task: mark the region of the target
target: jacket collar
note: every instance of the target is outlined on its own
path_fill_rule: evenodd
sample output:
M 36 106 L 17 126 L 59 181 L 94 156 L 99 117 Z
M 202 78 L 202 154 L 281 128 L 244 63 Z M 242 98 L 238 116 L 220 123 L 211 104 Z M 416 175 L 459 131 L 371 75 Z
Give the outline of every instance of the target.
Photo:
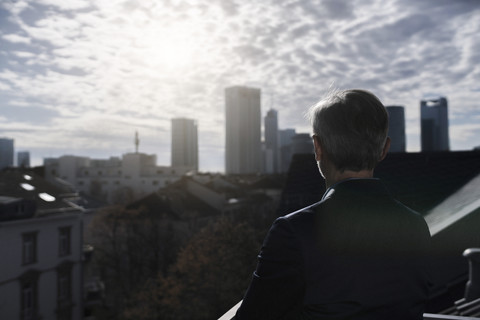
M 332 197 L 335 193 L 344 191 L 347 192 L 363 193 L 363 192 L 371 194 L 371 193 L 388 194 L 388 192 L 384 186 L 378 178 L 350 178 L 338 182 L 328 188 L 322 197 L 322 201 Z

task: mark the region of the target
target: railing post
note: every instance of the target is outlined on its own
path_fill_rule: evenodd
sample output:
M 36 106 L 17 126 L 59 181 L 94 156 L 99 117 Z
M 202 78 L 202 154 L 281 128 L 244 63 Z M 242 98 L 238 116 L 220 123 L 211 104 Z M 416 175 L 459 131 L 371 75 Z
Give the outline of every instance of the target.
M 466 285 L 465 294 L 465 298 L 467 302 L 472 301 L 480 297 L 480 248 L 470 248 L 463 251 L 463 256 L 469 260 L 469 279 Z

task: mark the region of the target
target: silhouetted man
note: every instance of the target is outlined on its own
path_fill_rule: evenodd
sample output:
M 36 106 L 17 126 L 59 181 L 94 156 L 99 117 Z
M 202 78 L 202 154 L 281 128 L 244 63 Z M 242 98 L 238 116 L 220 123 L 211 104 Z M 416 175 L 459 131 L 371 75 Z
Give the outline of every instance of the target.
M 252 280 L 236 316 L 238 320 L 269 319 L 378 319 L 393 320 L 422 319 L 428 292 L 428 269 L 425 262 L 431 235 L 423 218 L 391 197 L 380 181 L 372 177 L 374 168 L 387 154 L 391 139 L 387 137 L 388 125 L 388 116 L 384 106 L 372 93 L 360 90 L 333 91 L 310 110 L 316 161 L 320 171 L 326 182 L 327 190 L 321 201 L 311 206 L 277 219 L 272 226 L 263 244 Z

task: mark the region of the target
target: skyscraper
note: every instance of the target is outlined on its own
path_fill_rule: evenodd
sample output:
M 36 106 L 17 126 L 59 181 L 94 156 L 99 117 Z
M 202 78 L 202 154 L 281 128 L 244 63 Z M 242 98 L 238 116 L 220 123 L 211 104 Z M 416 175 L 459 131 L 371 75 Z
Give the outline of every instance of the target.
M 389 124 L 388 135 L 391 139 L 390 152 L 405 152 L 406 150 L 405 120 L 404 106 L 387 106 L 386 109 L 388 113 L 389 117 Z
M 30 166 L 30 153 L 27 151 L 21 151 L 17 152 L 17 165 L 18 167 L 29 168 Z
M 4 169 L 4 168 L 13 166 L 14 160 L 14 141 L 13 139 L 5 138 L 0 138 L 0 170 Z
M 449 135 L 448 112 L 448 105 L 446 97 L 440 97 L 436 99 L 421 100 L 421 145 L 422 151 L 449 151 Z
M 292 155 L 297 154 L 315 153 L 314 152 L 314 146 L 313 141 L 309 133 L 297 133 L 292 138 Z
M 287 172 L 289 168 L 292 156 L 293 146 L 293 138 L 296 134 L 295 129 L 290 128 L 288 129 L 284 129 L 279 131 L 279 136 L 280 158 L 280 172 Z
M 265 173 L 279 173 L 279 141 L 278 122 L 277 111 L 273 109 L 270 109 L 264 119 L 265 139 Z
M 182 166 L 191 167 L 195 170 L 198 170 L 198 138 L 197 125 L 196 120 L 184 118 L 175 118 L 171 120 L 172 122 L 172 129 L 171 133 L 172 137 L 171 142 L 171 163 L 172 167 L 177 166 Z
M 262 165 L 261 160 L 261 100 L 261 93 L 260 89 L 237 86 L 225 88 L 226 133 L 225 150 L 225 172 L 228 174 L 249 174 L 261 172 Z

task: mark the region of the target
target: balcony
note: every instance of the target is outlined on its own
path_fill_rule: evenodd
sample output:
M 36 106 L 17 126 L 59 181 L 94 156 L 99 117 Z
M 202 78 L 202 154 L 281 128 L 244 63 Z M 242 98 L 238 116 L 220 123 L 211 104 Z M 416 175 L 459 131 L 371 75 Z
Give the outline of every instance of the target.
M 459 320 L 480 319 L 480 248 L 470 248 L 463 251 L 463 256 L 468 259 L 469 267 L 469 280 L 467 283 L 465 293 L 465 297 L 456 301 L 453 306 L 441 311 L 441 314 L 423 313 L 423 320 L 438 320 L 442 319 L 447 320 Z M 242 301 L 240 301 L 217 320 L 232 320 L 237 310 L 240 306 Z

